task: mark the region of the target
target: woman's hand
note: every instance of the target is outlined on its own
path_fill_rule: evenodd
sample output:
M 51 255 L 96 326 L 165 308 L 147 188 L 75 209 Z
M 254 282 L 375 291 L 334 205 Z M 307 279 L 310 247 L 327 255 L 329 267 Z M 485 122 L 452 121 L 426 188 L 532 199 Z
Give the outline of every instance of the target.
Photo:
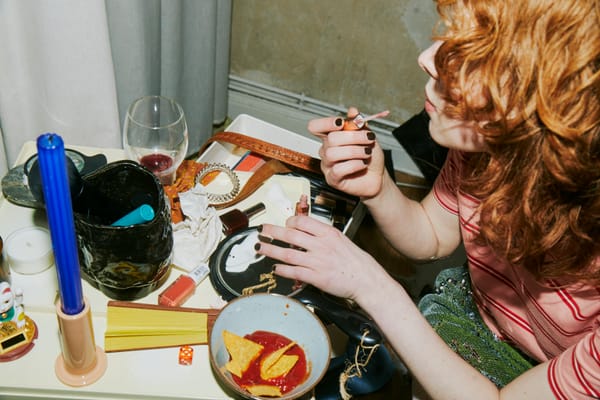
M 316 136 L 322 139 L 323 143 L 319 151 L 319 155 L 321 159 L 321 168 L 329 185 L 349 194 L 366 198 L 372 197 L 378 194 L 382 187 L 382 179 L 385 172 L 383 151 L 375 139 L 375 135 L 366 126 L 361 130 L 345 130 L 345 120 L 339 116 L 312 120 L 308 123 L 308 130 Z M 355 108 L 350 108 L 348 112 L 349 119 L 355 117 L 359 111 Z
M 389 277 L 371 256 L 358 247 L 338 229 L 307 216 L 295 216 L 288 219 L 285 227 L 267 224 L 262 225 L 260 232 L 261 241 L 255 247 L 258 253 L 282 262 L 275 267 L 275 273 L 281 276 L 302 281 L 313 285 L 333 295 L 358 301 L 360 297 L 366 293 L 377 293 L 376 278 L 381 277 Z M 271 239 L 289 243 L 292 247 L 282 247 L 272 244 Z

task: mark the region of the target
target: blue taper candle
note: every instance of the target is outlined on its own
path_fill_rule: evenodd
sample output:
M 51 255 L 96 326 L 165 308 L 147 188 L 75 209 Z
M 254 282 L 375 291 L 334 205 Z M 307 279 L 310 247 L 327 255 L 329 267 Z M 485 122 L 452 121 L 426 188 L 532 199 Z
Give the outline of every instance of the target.
M 55 259 L 62 310 L 67 315 L 79 314 L 84 308 L 83 295 L 73 214 L 70 190 L 67 174 L 65 149 L 63 139 L 55 133 L 46 133 L 39 136 L 37 140 L 38 159 L 40 170 L 44 199 Z

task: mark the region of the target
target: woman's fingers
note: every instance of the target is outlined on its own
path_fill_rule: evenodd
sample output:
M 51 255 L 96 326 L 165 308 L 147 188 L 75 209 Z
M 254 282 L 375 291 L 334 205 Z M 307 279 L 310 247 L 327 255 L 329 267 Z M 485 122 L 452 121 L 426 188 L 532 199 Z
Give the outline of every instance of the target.
M 298 266 L 294 266 L 283 264 L 275 264 L 274 266 L 276 274 L 289 279 L 295 280 L 312 284 L 311 279 L 311 271 L 306 268 Z
M 357 246 L 338 229 L 307 216 L 295 216 L 288 219 L 285 227 L 267 224 L 263 224 L 261 228 L 260 241 L 255 248 L 257 253 L 279 261 L 275 265 L 275 273 L 281 276 L 306 282 L 337 296 L 353 298 L 362 284 L 369 269 L 376 265 L 371 257 Z M 277 242 L 286 242 L 292 246 L 283 246 Z
M 364 159 L 369 158 L 373 151 L 374 142 L 366 140 L 359 143 L 353 143 L 345 145 L 331 145 L 330 141 L 322 146 L 319 151 L 320 158 L 328 163 L 334 163 L 336 162 L 354 159 Z
M 359 145 L 368 145 L 373 144 L 376 138 L 375 134 L 369 130 L 360 130 L 358 131 L 337 131 L 329 133 L 324 141 L 327 146 L 331 147 L 336 146 Z
M 260 240 L 255 246 L 256 253 L 262 254 L 286 264 L 298 266 L 304 266 L 304 263 L 306 256 L 304 249 L 293 247 L 285 247 L 268 241 Z
M 344 122 L 344 117 L 327 117 L 323 118 L 310 120 L 307 127 L 308 131 L 315 135 L 320 136 L 326 135 L 330 132 L 335 131 L 342 129 Z
M 339 230 L 314 218 L 307 216 L 295 216 L 287 219 L 285 227 L 276 225 L 264 224 L 260 227 L 259 246 L 267 245 L 261 249 L 267 251 L 269 255 L 288 264 L 297 265 L 305 265 L 312 261 L 306 257 L 321 257 L 328 252 L 328 243 L 335 240 L 339 239 L 338 236 L 344 236 Z M 290 248 L 271 244 L 275 240 L 289 244 Z
M 339 116 L 335 117 L 329 117 L 310 120 L 307 127 L 308 131 L 317 136 L 322 137 L 326 135 L 330 132 L 342 130 L 344 127 L 347 120 L 355 117 L 359 112 L 356 107 L 349 107 L 347 114 L 347 118 Z
M 287 219 L 285 227 L 268 224 L 263 224 L 260 229 L 260 236 L 269 239 L 266 241 L 278 240 L 303 249 L 313 249 L 320 244 L 320 238 L 329 236 L 333 233 L 340 232 L 331 226 L 308 216 L 295 216 Z M 278 253 L 280 256 L 282 253 Z
M 259 240 L 255 248 L 258 253 L 279 261 L 276 265 L 276 273 L 287 278 L 300 280 L 312 284 L 319 285 L 323 279 L 327 280 L 323 274 L 327 275 L 326 271 L 318 267 L 326 264 L 326 258 L 331 256 L 327 243 L 332 243 L 338 235 L 338 230 L 313 218 L 306 216 L 295 216 L 288 219 L 285 227 L 268 224 L 263 224 L 260 229 Z M 274 240 L 288 244 L 291 246 L 280 246 Z
M 336 163 L 349 160 L 368 160 L 373 152 L 373 148 L 376 144 L 375 139 L 375 135 L 368 131 L 362 131 L 350 132 L 345 131 L 343 132 L 332 132 L 323 140 L 323 144 L 319 150 L 319 155 L 322 161 L 323 166 L 330 167 Z
M 300 231 L 309 235 L 302 235 L 318 243 L 322 243 L 321 238 L 336 236 L 343 236 L 339 230 L 330 225 L 309 216 L 295 216 L 287 219 L 286 224 L 286 228 L 292 228 L 293 230 Z M 307 245 L 310 243 L 293 243 L 300 245 Z
M 356 117 L 359 113 L 359 110 L 355 107 L 354 106 L 350 106 L 348 109 L 347 113 L 347 117 L 351 119 L 352 118 Z

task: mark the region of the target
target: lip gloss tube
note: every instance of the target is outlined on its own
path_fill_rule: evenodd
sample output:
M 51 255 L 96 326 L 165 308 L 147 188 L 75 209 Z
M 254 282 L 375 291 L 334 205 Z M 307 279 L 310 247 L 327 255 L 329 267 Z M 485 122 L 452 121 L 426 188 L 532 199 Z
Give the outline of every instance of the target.
M 161 293 L 159 294 L 158 301 L 159 305 L 174 307 L 180 306 L 191 297 L 194 292 L 197 285 L 208 275 L 209 271 L 207 264 L 201 264 L 186 275 L 181 275 L 168 287 Z
M 302 193 L 299 199 L 295 206 L 295 217 L 300 215 L 305 216 L 309 216 L 309 211 L 308 196 Z M 300 281 L 295 279 L 293 287 L 295 289 L 299 288 L 304 284 Z M 300 247 L 292 245 L 291 247 L 298 250 L 306 251 Z
M 309 215 L 309 210 L 308 197 L 306 194 L 302 194 L 300 197 L 299 201 L 296 203 L 295 208 L 295 214 L 296 216 L 300 215 L 307 216 Z

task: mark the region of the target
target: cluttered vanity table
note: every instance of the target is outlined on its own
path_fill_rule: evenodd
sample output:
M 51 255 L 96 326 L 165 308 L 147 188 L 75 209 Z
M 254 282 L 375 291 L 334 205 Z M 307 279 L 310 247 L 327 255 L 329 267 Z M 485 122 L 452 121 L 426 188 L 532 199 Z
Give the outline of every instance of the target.
M 52 265 L 40 272 L 26 274 L 11 271 L 9 277 L 12 288 L 22 290 L 25 313 L 37 325 L 37 336 L 31 349 L 23 357 L 0 363 L 0 398 L 122 399 L 228 399 L 232 396 L 217 379 L 209 361 L 209 348 L 206 344 L 192 345 L 193 357 L 185 363 L 180 362 L 180 346 L 127 351 L 106 352 L 106 369 L 98 380 L 89 384 L 74 386 L 67 385 L 57 378 L 55 366 L 61 353 L 61 342 L 56 305 L 58 289 L 56 266 Z M 35 227 L 48 228 L 45 210 L 19 206 L 0 196 L 0 235 L 5 241 L 11 234 L 23 228 Z M 111 298 L 84 280 L 82 284 L 84 297 L 91 310 L 93 332 L 96 345 L 100 348 L 104 347 L 104 336 L 107 329 L 107 307 Z M 194 294 L 185 303 L 185 307 L 204 309 L 219 309 L 226 303 L 207 278 L 196 287 Z M 189 269 L 181 269 L 174 265 L 160 290 L 155 290 L 144 297 L 134 300 L 138 303 L 156 305 L 159 301 L 159 293 L 183 274 L 190 273 Z M 109 162 L 125 159 L 125 155 L 122 149 L 101 149 L 71 145 L 65 146 L 89 156 L 102 153 Z M 24 144 L 16 165 L 22 164 L 36 153 L 36 143 L 32 141 Z M 259 121 L 244 116 L 238 121 L 232 124 L 242 132 L 254 127 Z M 300 139 L 294 146 L 302 151 L 315 154 L 318 145 Z M 362 217 L 361 211 L 357 210 L 346 224 L 349 230 L 355 230 Z M 262 125 L 260 131 L 277 134 L 281 133 L 276 126 Z M 256 200 L 249 199 L 247 203 L 241 204 L 240 208 L 248 207 Z M 219 152 L 218 148 L 209 148 L 206 153 Z M 5 257 L 4 271 L 9 271 Z M 262 219 L 258 218 L 253 223 L 260 224 Z M 301 187 L 300 191 L 307 191 L 306 187 Z
M 38 326 L 38 337 L 31 351 L 17 360 L 0 363 L 0 398 L 126 399 L 185 399 L 189 398 L 216 399 L 228 398 L 213 376 L 210 366 L 207 345 L 195 345 L 192 365 L 180 365 L 178 361 L 179 347 L 107 353 L 107 367 L 102 377 L 96 382 L 87 386 L 71 387 L 62 383 L 55 374 L 55 362 L 61 351 L 58 329 L 55 302 L 57 295 L 57 278 L 54 266 L 35 274 L 11 273 L 11 287 L 22 288 L 26 313 Z M 5 239 L 13 232 L 21 228 L 36 226 L 47 227 L 45 211 L 15 205 L 1 197 L 0 202 L 0 236 Z M 108 297 L 84 281 L 83 286 L 84 295 L 91 308 L 93 328 L 96 344 L 103 347 Z M 188 300 L 185 307 L 212 308 L 223 303 L 207 279 L 197 287 L 195 295 Z M 21 164 L 36 152 L 35 142 L 26 142 L 16 163 Z M 102 149 L 109 162 L 124 158 L 123 151 L 118 149 Z M 143 303 L 157 304 L 158 290 L 139 300 Z M 71 147 L 85 154 L 92 155 L 99 153 L 98 148 Z M 183 271 L 172 270 L 165 285 L 175 280 Z

